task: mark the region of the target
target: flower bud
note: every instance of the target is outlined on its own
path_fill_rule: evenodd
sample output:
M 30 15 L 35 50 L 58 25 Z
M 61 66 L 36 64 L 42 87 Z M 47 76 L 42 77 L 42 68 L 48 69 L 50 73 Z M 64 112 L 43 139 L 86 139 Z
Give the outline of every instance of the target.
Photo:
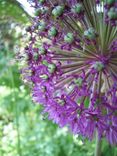
M 116 0 L 106 0 L 106 2 L 108 5 L 112 5 L 115 1 Z
M 35 16 L 39 16 L 41 13 L 41 9 L 40 8 L 35 11 Z
M 48 64 L 48 70 L 50 73 L 54 73 L 54 72 L 56 68 L 57 67 L 53 64 Z
M 45 6 L 41 8 L 41 13 L 44 14 L 48 12 L 49 8 Z
M 72 7 L 71 11 L 74 13 L 78 13 L 78 14 L 82 12 L 83 10 L 83 6 L 79 3 L 78 3 Z
M 64 106 L 65 102 L 65 100 L 58 98 L 57 97 L 56 101 L 59 105 Z
M 64 6 L 56 6 L 52 11 L 52 15 L 55 15 L 53 16 L 58 17 L 62 15 L 64 11 Z
M 48 75 L 44 74 L 40 75 L 39 77 L 45 80 L 49 79 L 48 78 Z
M 45 60 L 43 60 L 42 63 L 43 65 L 48 66 L 48 62 Z
M 38 2 L 43 4 L 45 1 L 46 0 L 38 0 L 40 1 Z
M 38 28 L 40 31 L 44 31 L 46 27 L 46 23 L 44 21 L 40 21 L 39 26 L 38 24 Z
M 57 29 L 55 27 L 51 27 L 49 31 L 48 30 L 48 35 L 51 37 L 55 37 L 57 34 Z
M 74 40 L 74 38 L 73 33 L 66 33 L 68 34 L 64 36 L 64 41 L 71 44 Z
M 117 10 L 113 7 L 111 8 L 110 9 L 108 13 L 108 17 L 111 19 L 117 19 Z
M 79 78 L 74 80 L 74 82 L 79 86 L 77 87 L 81 87 L 83 82 L 83 80 L 80 76 Z
M 104 66 L 104 64 L 102 62 L 98 61 L 97 61 L 93 64 L 93 68 L 98 71 L 98 72 L 103 70 Z
M 39 54 L 38 53 L 34 53 L 33 58 L 35 60 L 37 60 L 39 56 Z
M 46 54 L 46 50 L 42 45 L 39 49 L 39 54 L 43 54 L 41 55 Z
M 84 32 L 84 36 L 88 39 L 92 40 L 96 38 L 96 33 L 94 29 L 92 28 L 90 28 Z

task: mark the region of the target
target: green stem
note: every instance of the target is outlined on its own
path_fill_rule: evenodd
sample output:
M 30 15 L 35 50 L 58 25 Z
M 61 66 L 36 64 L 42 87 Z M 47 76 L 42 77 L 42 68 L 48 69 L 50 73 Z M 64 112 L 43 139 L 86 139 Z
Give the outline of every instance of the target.
M 12 91 L 12 95 L 14 100 L 13 103 L 14 101 L 15 111 L 16 124 L 17 136 L 17 151 L 19 156 L 22 156 L 21 147 L 20 137 L 19 122 L 19 114 L 18 116 L 19 112 L 18 114 L 18 109 L 16 101 L 16 95 L 17 97 L 15 89 L 15 83 L 13 74 L 12 67 L 11 66 L 7 67 L 9 68 L 9 75 L 11 79 Z M 8 57 L 8 53 L 7 51 L 7 55 Z
M 98 136 L 98 133 L 96 131 L 96 145 L 95 152 L 95 156 L 101 156 L 101 141 Z

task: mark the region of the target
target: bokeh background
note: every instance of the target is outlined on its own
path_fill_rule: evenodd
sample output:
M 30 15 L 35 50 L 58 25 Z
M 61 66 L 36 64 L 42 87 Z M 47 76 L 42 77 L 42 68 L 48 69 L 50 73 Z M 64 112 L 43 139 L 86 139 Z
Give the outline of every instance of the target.
M 30 23 L 34 10 L 30 8 L 28 3 L 24 0 L 0 0 L 0 156 L 93 156 L 95 148 L 95 140 L 91 141 L 81 138 L 77 136 L 73 136 L 66 127 L 62 129 L 50 121 L 48 121 L 47 117 L 41 114 L 42 107 L 38 104 L 33 104 L 30 93 L 30 88 L 21 80 L 20 69 L 22 64 L 17 61 L 17 52 L 22 51 L 27 43 L 28 37 L 25 30 Z M 111 147 L 104 139 L 102 142 L 102 156 L 117 156 L 117 147 Z

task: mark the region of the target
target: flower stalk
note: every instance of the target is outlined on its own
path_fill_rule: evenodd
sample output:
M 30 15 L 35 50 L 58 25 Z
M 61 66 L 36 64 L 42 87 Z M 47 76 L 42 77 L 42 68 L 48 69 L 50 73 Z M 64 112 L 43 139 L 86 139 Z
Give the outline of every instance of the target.
M 95 156 L 101 156 L 101 146 L 102 142 L 99 138 L 98 133 L 96 133 L 96 145 L 95 152 Z

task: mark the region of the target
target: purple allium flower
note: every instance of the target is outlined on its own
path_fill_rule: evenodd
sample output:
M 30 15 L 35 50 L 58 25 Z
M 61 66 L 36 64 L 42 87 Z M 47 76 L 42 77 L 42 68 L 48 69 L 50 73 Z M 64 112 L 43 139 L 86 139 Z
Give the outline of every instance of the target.
M 94 137 L 96 130 L 100 139 L 105 136 L 110 143 L 111 144 L 117 144 L 117 37 L 116 39 L 117 31 L 117 15 L 116 0 L 108 0 L 104 2 L 97 0 L 96 1 L 92 0 L 88 1 L 84 0 L 55 0 L 35 0 L 34 3 L 35 3 L 36 15 L 30 27 L 27 30 L 30 35 L 30 39 L 29 43 L 25 49 L 25 53 L 27 57 L 27 67 L 21 70 L 24 77 L 32 86 L 32 93 L 34 101 L 44 106 L 44 112 L 48 113 L 48 118 L 52 120 L 61 127 L 66 126 L 66 124 L 74 134 L 78 134 L 88 138 L 91 140 Z

